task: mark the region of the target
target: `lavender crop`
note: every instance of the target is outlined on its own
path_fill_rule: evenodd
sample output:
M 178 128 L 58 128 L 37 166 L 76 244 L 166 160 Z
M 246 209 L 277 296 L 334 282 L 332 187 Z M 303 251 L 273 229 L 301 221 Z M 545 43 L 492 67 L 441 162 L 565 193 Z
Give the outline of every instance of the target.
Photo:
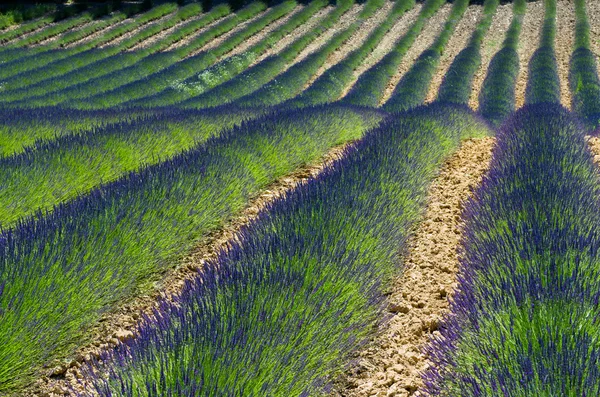
M 432 365 L 425 374 L 426 392 L 431 396 L 582 396 L 595 396 L 600 394 L 600 305 L 600 215 L 597 210 L 600 204 L 600 179 L 584 138 L 584 132 L 576 118 L 560 106 L 553 104 L 527 105 L 506 122 L 499 133 L 490 172 L 465 208 L 465 229 L 458 290 L 451 304 L 451 313 L 441 325 L 440 334 L 427 349 Z
M 216 260 L 205 265 L 194 281 L 187 283 L 181 295 L 162 303 L 159 309 L 139 327 L 140 336 L 101 358 L 109 367 L 88 368 L 88 376 L 95 377 L 93 390 L 103 396 L 237 396 L 241 395 L 308 396 L 324 390 L 336 368 L 352 351 L 365 342 L 382 307 L 386 282 L 399 270 L 398 253 L 403 251 L 412 225 L 420 216 L 429 185 L 445 158 L 457 148 L 462 138 L 489 134 L 488 127 L 465 108 L 436 105 L 392 118 L 346 151 L 343 159 L 328 167 L 323 173 L 272 203 L 257 221 L 243 230 L 239 239 Z

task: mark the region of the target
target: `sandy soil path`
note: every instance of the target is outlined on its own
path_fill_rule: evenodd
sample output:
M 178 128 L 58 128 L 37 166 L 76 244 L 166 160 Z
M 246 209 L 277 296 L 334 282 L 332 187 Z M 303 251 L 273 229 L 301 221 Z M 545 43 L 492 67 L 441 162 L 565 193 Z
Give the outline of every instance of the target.
M 98 48 L 103 48 L 109 46 L 117 45 L 125 40 L 130 38 L 138 34 L 142 30 L 150 26 L 159 25 L 163 23 L 168 19 L 172 17 L 177 11 L 173 11 L 172 13 L 167 14 L 162 17 L 142 25 L 133 30 L 126 33 L 114 39 L 103 44 Z
M 590 25 L 590 49 L 595 53 L 596 57 L 600 57 L 600 1 L 586 1 L 586 7 L 587 13 Z M 600 72 L 600 63 L 598 63 L 599 70 Z
M 433 76 L 425 102 L 429 103 L 435 100 L 444 77 L 456 56 L 461 51 L 466 47 L 471 36 L 482 16 L 483 7 L 479 5 L 473 5 L 468 7 L 454 31 L 443 52 L 436 72 Z
M 94 20 L 85 22 L 64 32 L 50 37 L 37 43 L 30 46 L 30 47 L 34 47 L 47 45 L 52 43 L 58 40 L 67 34 L 74 31 L 78 31 L 91 25 L 97 25 L 102 22 L 99 20 Z
M 305 90 L 324 73 L 330 68 L 343 60 L 354 50 L 360 47 L 375 28 L 380 25 L 392 10 L 393 5 L 392 1 L 388 1 L 369 18 L 363 21 L 358 29 L 350 38 L 334 51 L 330 54 L 325 62 L 306 84 L 304 88 Z M 357 16 L 359 11 L 358 8 L 362 9 L 362 5 L 353 7 L 357 9 Z
M 125 18 L 123 20 L 111 25 L 104 28 L 87 36 L 82 38 L 67 45 L 63 48 L 72 48 L 82 44 L 86 43 L 99 37 L 103 35 L 110 30 L 115 28 L 126 24 L 131 23 L 132 19 L 130 18 Z
M 269 56 L 275 55 L 282 51 L 293 42 L 309 32 L 329 14 L 333 9 L 333 7 L 325 7 L 316 13 L 306 22 L 296 28 L 280 40 L 263 54 L 256 59 L 251 66 L 256 64 L 262 61 Z
M 575 7 L 573 2 L 569 0 L 558 0 L 557 5 L 556 34 L 555 47 L 556 56 L 560 81 L 561 93 L 561 104 L 569 110 L 571 107 L 572 96 L 569 87 L 568 76 L 569 78 L 569 64 L 571 55 L 574 49 L 575 23 Z
M 196 55 L 201 52 L 210 50 L 217 47 L 221 44 L 226 40 L 240 31 L 248 27 L 248 25 L 252 23 L 265 15 L 270 9 L 267 9 L 263 11 L 239 24 L 232 29 L 225 33 L 215 38 L 200 48 L 187 55 L 189 57 Z M 256 33 L 260 35 L 260 32 Z
M 525 95 L 528 73 L 528 65 L 533 53 L 537 50 L 544 16 L 544 6 L 543 1 L 527 3 L 527 7 L 519 40 L 518 51 L 520 68 L 515 87 L 515 108 L 518 109 L 523 106 L 525 99 Z
M 81 375 L 78 369 L 84 363 L 99 357 L 100 353 L 134 337 L 135 326 L 143 313 L 149 314 L 157 305 L 158 300 L 163 297 L 179 294 L 186 280 L 192 280 L 207 261 L 215 258 L 217 253 L 235 239 L 240 230 L 256 219 L 259 213 L 277 198 L 301 184 L 321 173 L 326 166 L 343 157 L 346 148 L 354 142 L 348 142 L 332 149 L 319 159 L 278 180 L 266 188 L 255 198 L 251 200 L 242 213 L 227 221 L 223 227 L 204 238 L 201 243 L 179 262 L 175 268 L 166 270 L 159 280 L 153 283 L 154 290 L 148 294 L 135 296 L 123 301 L 119 308 L 102 316 L 101 320 L 90 331 L 91 341 L 79 349 L 68 363 L 48 368 L 47 375 L 42 377 L 29 389 L 25 391 L 24 396 L 49 397 L 71 395 L 68 391 L 72 387 L 76 389 L 80 387 L 79 379 Z
M 20 40 L 24 38 L 26 38 L 39 32 L 43 30 L 53 26 L 57 24 L 57 22 L 52 22 L 27 33 L 25 33 L 10 40 L 2 44 L 2 46 L 10 45 L 16 43 Z
M 414 21 L 422 8 L 422 4 L 416 4 L 413 8 L 404 13 L 397 21 L 387 34 L 383 38 L 379 44 L 365 60 L 354 72 L 354 78 L 352 82 L 344 91 L 340 98 L 344 97 L 352 88 L 360 76 L 379 61 L 394 48 L 396 41 L 403 37 Z
M 389 396 L 417 396 L 421 381 L 420 374 L 427 366 L 427 361 L 422 352 L 432 333 L 436 332 L 439 322 L 448 308 L 448 300 L 456 286 L 456 274 L 458 270 L 458 250 L 460 237 L 462 203 L 469 197 L 489 167 L 494 138 L 473 139 L 465 141 L 460 148 L 445 164 L 430 189 L 425 217 L 410 242 L 403 273 L 393 284 L 388 309 L 393 316 L 388 322 L 384 323 L 370 345 L 358 355 L 354 364 L 342 378 L 334 395 L 347 397 L 368 396 L 384 397 Z
M 469 102 L 469 106 L 474 110 L 478 110 L 479 102 L 478 98 L 491 61 L 496 52 L 501 48 L 504 38 L 512 19 L 512 4 L 500 4 L 493 18 L 492 23 L 488 32 L 485 36 L 480 49 L 481 57 L 481 64 L 473 79 L 472 90 Z
M 425 26 L 403 58 L 399 66 L 396 74 L 389 81 L 384 94 L 380 102 L 380 105 L 384 104 L 391 96 L 395 88 L 403 76 L 410 68 L 421 53 L 431 46 L 441 31 L 447 19 L 451 9 L 451 5 L 446 4 L 426 22 Z
M 177 23 L 173 26 L 158 33 L 140 42 L 134 46 L 128 49 L 128 51 L 133 51 L 150 46 L 151 45 L 168 36 L 181 27 L 194 21 L 196 21 L 204 17 L 204 14 L 200 14 L 185 20 L 181 21 Z

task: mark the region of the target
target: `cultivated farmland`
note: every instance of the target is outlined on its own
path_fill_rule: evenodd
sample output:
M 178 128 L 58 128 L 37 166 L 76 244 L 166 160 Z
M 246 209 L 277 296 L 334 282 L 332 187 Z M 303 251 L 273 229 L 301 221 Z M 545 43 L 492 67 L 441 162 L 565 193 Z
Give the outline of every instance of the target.
M 165 396 L 445 396 L 575 397 L 600 395 L 600 88 L 597 57 L 600 53 L 600 2 L 589 0 L 452 0 L 313 0 L 272 2 L 127 2 L 0 8 L 0 396 L 160 397 Z

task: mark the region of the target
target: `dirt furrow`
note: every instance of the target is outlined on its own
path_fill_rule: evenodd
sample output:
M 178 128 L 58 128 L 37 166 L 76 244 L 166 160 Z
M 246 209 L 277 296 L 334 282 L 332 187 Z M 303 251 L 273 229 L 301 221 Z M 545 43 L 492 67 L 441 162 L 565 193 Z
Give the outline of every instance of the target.
M 108 31 L 117 27 L 131 22 L 131 18 L 126 18 L 114 24 L 108 26 L 87 36 L 82 38 L 67 45 L 63 48 L 72 48 L 82 44 L 86 43 L 99 37 L 104 35 Z
M 296 28 L 280 40 L 272 47 L 254 61 L 252 66 L 262 61 L 268 57 L 277 54 L 282 51 L 293 42 L 309 32 L 329 14 L 333 9 L 333 7 L 327 7 L 320 10 L 316 13 L 306 22 Z
M 47 24 L 27 33 L 25 33 L 12 39 L 7 41 L 8 42 L 3 43 L 3 46 L 10 45 L 16 43 L 20 40 L 31 36 L 43 30 L 51 27 L 57 24 L 57 22 L 53 22 L 48 24 Z
M 442 82 L 456 55 L 466 47 L 471 36 L 482 16 L 482 6 L 478 5 L 471 5 L 465 12 L 457 25 L 444 50 L 439 63 L 437 70 L 432 79 L 425 102 L 430 103 L 436 98 Z
M 83 364 L 99 357 L 100 353 L 124 341 L 135 337 L 135 327 L 143 314 L 150 314 L 161 298 L 179 294 L 186 280 L 192 280 L 208 260 L 214 259 L 219 251 L 226 248 L 230 242 L 236 239 L 240 230 L 255 220 L 260 212 L 276 199 L 310 179 L 320 174 L 326 166 L 343 157 L 346 149 L 353 142 L 348 142 L 332 149 L 320 159 L 299 169 L 268 186 L 256 198 L 252 199 L 241 213 L 225 223 L 223 227 L 204 238 L 199 245 L 178 263 L 176 267 L 166 270 L 152 285 L 154 290 L 147 294 L 135 296 L 123 301 L 117 309 L 103 315 L 101 319 L 90 331 L 90 342 L 79 349 L 73 356 L 62 363 L 54 363 L 48 367 L 48 374 L 39 379 L 35 385 L 25 392 L 26 396 L 45 396 L 50 397 L 68 395 L 68 390 L 81 388 L 80 373 L 78 369 Z
M 200 14 L 185 20 L 180 21 L 173 26 L 158 33 L 140 42 L 134 46 L 128 49 L 128 51 L 133 51 L 150 46 L 151 45 L 166 37 L 182 26 L 183 26 L 204 17 L 204 14 Z
M 105 47 L 117 45 L 126 40 L 136 35 L 141 31 L 146 28 L 150 26 L 158 25 L 163 23 L 170 18 L 174 16 L 177 11 L 174 11 L 168 14 L 167 14 L 162 17 L 142 25 L 122 35 L 99 46 L 99 48 L 105 48 Z
M 452 7 L 449 3 L 440 8 L 425 24 L 425 26 L 405 55 L 397 70 L 396 74 L 392 77 L 388 83 L 384 94 L 380 102 L 380 105 L 384 104 L 391 96 L 395 88 L 406 72 L 410 69 L 422 52 L 431 46 L 441 31 L 447 19 Z
M 496 11 L 489 30 L 485 36 L 480 49 L 481 57 L 481 64 L 473 79 L 472 89 L 469 104 L 472 109 L 477 110 L 479 106 L 479 95 L 491 61 L 496 52 L 501 48 L 504 38 L 512 19 L 512 4 L 501 4 Z
M 362 45 L 369 35 L 387 16 L 392 11 L 393 4 L 390 0 L 370 17 L 362 22 L 358 30 L 351 35 L 350 38 L 328 56 L 325 62 L 305 85 L 304 89 L 307 89 L 316 80 L 331 67 L 342 61 L 354 50 L 358 48 Z
M 525 100 L 525 96 L 528 74 L 528 65 L 533 53 L 538 49 L 545 10 L 543 1 L 527 3 L 527 7 L 523 22 L 517 50 L 519 58 L 519 72 L 516 83 L 515 90 L 515 108 L 518 109 L 523 106 Z
M 346 29 L 354 22 L 359 13 L 362 9 L 362 6 L 354 6 L 340 17 L 333 27 L 330 28 L 318 37 L 299 53 L 299 54 L 295 59 L 291 66 L 303 60 L 308 56 L 318 50 L 330 40 L 333 36 Z M 333 12 L 333 7 L 330 8 Z
M 268 37 L 270 33 L 277 29 L 287 22 L 292 16 L 301 10 L 305 6 L 298 5 L 291 12 L 280 18 L 272 22 L 264 28 L 255 34 L 248 38 L 238 45 L 231 51 L 224 56 L 228 57 L 236 55 L 241 54 L 253 46 L 257 44 L 261 41 Z
M 586 7 L 588 18 L 590 25 L 590 48 L 596 56 L 596 57 L 600 57 L 600 1 L 586 1 Z M 598 63 L 599 73 L 600 71 L 600 63 Z
M 422 352 L 432 333 L 437 332 L 438 323 L 449 307 L 448 300 L 456 286 L 456 274 L 458 270 L 458 251 L 461 227 L 460 218 L 463 203 L 472 193 L 489 167 L 494 138 L 471 139 L 464 142 L 456 153 L 448 159 L 430 188 L 425 216 L 410 241 L 403 272 L 393 283 L 388 309 L 393 317 L 384 323 L 370 344 L 359 354 L 354 363 L 340 381 L 338 390 L 333 395 L 350 397 L 365 396 L 416 396 L 422 384 L 420 374 L 427 366 L 427 361 Z
M 354 80 L 344 91 L 341 97 L 344 97 L 351 89 L 361 75 L 378 62 L 388 53 L 393 49 L 396 42 L 398 40 L 406 33 L 416 18 L 422 7 L 422 4 L 416 4 L 413 8 L 402 15 L 401 17 L 384 37 L 380 43 L 358 68 L 354 72 Z
M 270 10 L 268 9 L 263 11 L 239 24 L 235 27 L 227 32 L 213 39 L 205 45 L 189 54 L 187 57 L 190 57 L 196 55 L 201 52 L 210 50 L 217 47 L 229 38 L 244 29 L 250 24 L 262 17 Z
M 556 56 L 558 67 L 558 72 L 560 80 L 561 94 L 561 104 L 565 107 L 571 109 L 571 94 L 568 81 L 570 57 L 573 51 L 575 31 L 575 7 L 573 1 L 562 0 L 558 0 L 557 5 L 556 34 L 555 47 Z
M 57 35 L 52 36 L 35 44 L 34 44 L 29 47 L 34 47 L 47 45 L 58 40 L 62 37 L 69 33 L 80 30 L 91 25 L 97 25 L 101 23 L 101 21 L 99 20 L 92 20 L 72 28 L 64 32 Z

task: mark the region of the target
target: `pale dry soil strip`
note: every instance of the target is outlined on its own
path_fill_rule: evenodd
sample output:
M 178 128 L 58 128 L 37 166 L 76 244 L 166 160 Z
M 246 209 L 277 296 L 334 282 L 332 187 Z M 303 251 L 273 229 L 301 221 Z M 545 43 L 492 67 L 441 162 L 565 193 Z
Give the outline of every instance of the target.
M 59 22 L 53 22 L 38 28 L 30 32 L 23 34 L 12 39 L 2 44 L 4 45 L 8 45 L 13 44 L 20 40 L 24 38 L 26 38 L 41 31 L 57 24 Z
M 528 76 L 528 65 L 533 53 L 538 49 L 545 10 L 543 1 L 527 3 L 526 12 L 523 21 L 517 51 L 519 58 L 519 72 L 517 78 L 515 89 L 515 108 L 518 109 L 523 106 L 525 99 L 525 95 Z
M 575 29 L 575 7 L 572 0 L 558 0 L 557 5 L 556 33 L 555 48 L 561 91 L 561 104 L 570 110 L 572 98 L 568 82 L 569 74 L 569 64 L 571 55 L 574 49 Z
M 299 185 L 320 174 L 328 165 L 345 156 L 346 150 L 353 142 L 349 142 L 333 148 L 321 158 L 278 180 L 264 189 L 258 196 L 252 199 L 242 212 L 226 222 L 224 226 L 204 237 L 193 250 L 179 261 L 173 268 L 167 269 L 161 274 L 155 277 L 155 281 L 150 284 L 151 291 L 144 294 L 137 294 L 121 302 L 119 307 L 103 315 L 98 323 L 93 326 L 89 333 L 91 341 L 79 349 L 73 356 L 61 362 L 55 362 L 46 366 L 46 375 L 42 376 L 24 395 L 38 397 L 49 397 L 69 395 L 69 384 L 78 389 L 83 381 L 79 368 L 85 363 L 99 357 L 100 353 L 110 349 L 124 341 L 135 337 L 136 327 L 143 314 L 151 314 L 153 309 L 157 307 L 159 299 L 180 294 L 185 281 L 194 279 L 207 261 L 216 258 L 218 252 L 228 247 L 232 241 L 237 240 L 240 230 L 255 220 L 259 214 L 273 201 Z
M 455 154 L 448 159 L 429 190 L 427 206 L 424 218 L 409 241 L 402 274 L 393 282 L 388 308 L 391 318 L 383 322 L 378 332 L 364 350 L 355 355 L 355 359 L 337 384 L 338 388 L 334 395 L 351 397 L 364 396 L 393 396 L 402 397 L 419 395 L 418 390 L 422 383 L 420 375 L 428 366 L 427 357 L 422 353 L 431 336 L 438 333 L 438 324 L 449 308 L 448 300 L 457 286 L 456 277 L 458 269 L 458 251 L 461 235 L 461 213 L 465 202 L 480 183 L 485 173 L 489 168 L 495 138 L 467 139 Z
M 232 29 L 218 36 L 207 43 L 200 48 L 188 54 L 186 58 L 191 57 L 200 53 L 217 47 L 232 36 L 244 29 L 250 24 L 262 17 L 270 10 L 266 9 L 254 16 L 237 25 Z
M 202 34 L 208 30 L 211 29 L 218 24 L 228 19 L 232 18 L 233 14 L 230 14 L 219 18 L 209 23 L 201 28 L 181 39 L 173 43 L 162 51 L 170 51 L 181 47 L 190 43 L 195 38 Z
M 492 58 L 501 47 L 512 19 L 512 4 L 500 4 L 497 9 L 492 20 L 489 31 L 486 34 L 480 48 L 481 60 L 481 64 L 473 78 L 471 95 L 469 101 L 469 107 L 476 111 L 479 106 L 479 96 Z
M 479 5 L 469 6 L 456 26 L 454 31 L 447 43 L 441 57 L 437 70 L 432 79 L 425 101 L 427 103 L 434 101 L 437 96 L 440 87 L 444 78 L 456 56 L 461 51 L 466 47 L 471 36 L 482 16 L 483 7 Z
M 393 6 L 392 2 L 388 1 L 370 17 L 360 23 L 359 28 L 339 47 L 329 55 L 324 63 L 305 85 L 303 89 L 306 89 L 312 85 L 317 79 L 329 69 L 343 60 L 353 51 L 360 47 L 375 28 L 379 26 L 391 11 Z
M 174 11 L 163 16 L 157 19 L 144 24 L 132 30 L 105 43 L 97 48 L 104 48 L 110 46 L 118 45 L 125 40 L 130 38 L 136 35 L 141 31 L 147 27 L 162 24 L 167 20 L 172 17 L 176 14 L 177 10 Z
M 132 18 L 125 18 L 125 19 L 94 32 L 89 35 L 71 43 L 65 46 L 66 49 L 72 48 L 82 44 L 84 44 L 106 34 L 108 31 L 132 22 Z
M 151 45 L 166 37 L 181 27 L 205 17 L 205 14 L 200 14 L 193 17 L 180 21 L 173 26 L 145 39 L 134 46 L 128 49 L 128 51 L 133 51 L 150 46 Z
M 343 14 L 335 24 L 319 36 L 299 53 L 299 54 L 295 59 L 291 66 L 301 61 L 318 50 L 328 42 L 333 36 L 346 29 L 355 21 L 359 13 L 362 9 L 362 4 L 351 8 Z M 331 7 L 332 12 L 335 7 Z
M 93 20 L 86 22 L 61 33 L 57 34 L 28 47 L 34 47 L 47 45 L 58 40 L 67 34 L 74 31 L 78 31 L 90 25 L 97 25 L 101 23 L 101 20 Z
M 586 136 L 585 138 L 588 142 L 588 146 L 590 150 L 594 156 L 594 162 L 599 165 L 600 165 L 600 137 L 593 136 Z
M 423 4 L 416 4 L 413 8 L 404 13 L 397 21 L 387 34 L 383 37 L 381 41 L 369 55 L 361 65 L 355 70 L 353 75 L 354 79 L 350 85 L 346 87 L 340 98 L 346 96 L 361 75 L 378 62 L 393 49 L 396 43 L 408 30 L 421 10 Z
M 279 28 L 283 25 L 295 14 L 301 10 L 304 6 L 297 5 L 291 12 L 276 20 L 272 22 L 264 28 L 247 39 L 233 49 L 224 56 L 229 57 L 241 54 L 253 46 L 257 44 L 261 41 L 265 39 L 274 31 Z
M 262 61 L 270 56 L 276 55 L 282 51 L 288 46 L 301 37 L 313 30 L 333 9 L 333 7 L 325 7 L 313 15 L 309 20 L 297 27 L 291 32 L 287 34 L 274 45 L 256 59 L 251 65 L 252 66 Z
M 600 57 L 600 1 L 587 1 L 586 3 L 587 15 L 589 20 L 590 26 L 590 48 L 592 52 L 597 56 L 595 57 Z M 600 63 L 598 65 L 600 68 Z
M 445 4 L 426 22 L 424 27 L 404 56 L 399 66 L 397 71 L 388 82 L 386 88 L 379 105 L 383 105 L 391 96 L 395 88 L 406 72 L 410 69 L 422 52 L 431 46 L 443 28 L 452 7 L 450 4 Z

